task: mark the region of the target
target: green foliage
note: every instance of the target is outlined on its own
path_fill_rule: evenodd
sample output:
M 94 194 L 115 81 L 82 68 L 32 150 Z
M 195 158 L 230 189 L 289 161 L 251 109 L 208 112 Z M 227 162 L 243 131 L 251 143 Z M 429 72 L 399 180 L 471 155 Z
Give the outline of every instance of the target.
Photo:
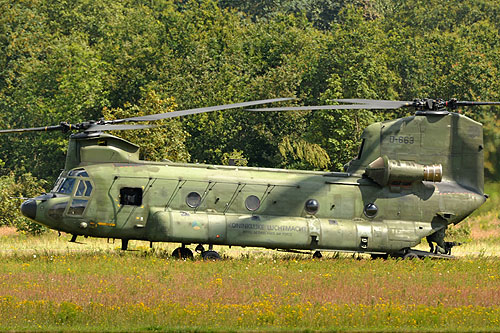
M 19 231 L 31 234 L 40 234 L 46 231 L 46 228 L 22 216 L 19 210 L 19 206 L 25 198 L 35 197 L 42 192 L 46 182 L 42 180 L 38 180 L 28 173 L 16 178 L 11 172 L 10 174 L 0 177 L 0 200 L 2 204 L 0 207 L 0 226 L 14 226 Z
M 230 165 L 233 163 L 237 166 L 246 166 L 248 162 L 246 158 L 244 156 L 242 151 L 234 150 L 230 153 L 224 153 L 222 159 L 222 165 Z
M 485 184 L 485 192 L 488 196 L 488 198 L 484 204 L 475 212 L 473 216 L 483 215 L 487 215 L 492 212 L 498 212 L 498 217 L 500 220 L 500 214 L 499 210 L 500 204 L 500 182 L 489 182 Z
M 461 223 L 463 224 L 449 226 L 447 230 L 446 231 L 446 238 L 447 240 L 456 242 L 465 243 L 471 241 L 471 227 L 469 223 Z
M 169 160 L 184 162 L 189 161 L 189 156 L 184 143 L 189 134 L 183 130 L 179 119 L 175 119 L 161 120 L 150 124 L 159 127 L 152 129 L 147 129 L 135 131 L 129 131 L 114 133 L 129 141 L 139 144 L 141 153 L 141 158 L 154 161 Z M 175 105 L 173 98 L 163 99 L 154 91 L 144 91 L 144 97 L 139 101 L 138 105 L 126 105 L 124 110 L 120 108 L 108 109 L 103 109 L 103 116 L 107 119 L 119 119 L 137 116 L 143 116 L 153 114 L 172 112 Z
M 309 167 L 323 169 L 327 168 L 330 163 L 330 158 L 326 151 L 320 146 L 316 144 L 313 144 L 301 139 L 292 140 L 286 135 L 278 146 L 280 152 L 284 159 L 284 163 L 296 169 L 300 169 Z
M 120 2 L 109 0 L 98 1 L 7 0 L 0 4 L 0 128 L 53 125 L 63 121 L 76 122 L 104 117 L 110 119 L 266 98 L 296 96 L 305 104 L 333 103 L 336 98 L 412 99 L 417 98 L 456 98 L 464 100 L 500 100 L 500 6 L 497 0 L 448 1 L 330 0 L 257 0 L 245 1 L 217 0 L 162 1 L 128 0 Z M 361 131 L 370 122 L 403 115 L 403 111 L 389 112 L 354 111 L 253 113 L 241 111 L 225 111 L 163 121 L 160 128 L 117 134 L 141 145 L 144 157 L 156 160 L 166 159 L 210 163 L 226 163 L 231 155 L 242 156 L 252 166 L 338 170 L 357 153 Z M 53 181 L 63 166 L 68 134 L 54 133 L 0 135 L 0 156 L 4 169 L 18 176 L 30 172 L 36 177 Z M 465 113 L 484 124 L 486 176 L 490 179 L 500 179 L 500 129 L 498 108 L 476 108 Z

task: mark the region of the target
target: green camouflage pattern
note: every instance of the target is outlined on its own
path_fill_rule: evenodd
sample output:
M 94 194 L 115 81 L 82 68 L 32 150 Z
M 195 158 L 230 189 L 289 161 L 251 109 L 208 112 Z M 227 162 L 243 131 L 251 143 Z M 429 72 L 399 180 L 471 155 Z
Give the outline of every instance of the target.
M 484 202 L 483 181 L 482 125 L 462 115 L 452 113 L 445 115 L 421 115 L 372 124 L 364 130 L 360 154 L 346 166 L 346 172 L 316 172 L 244 167 L 139 161 L 138 146 L 108 134 L 74 135 L 70 141 L 65 169 L 52 193 L 36 198 L 36 215 L 31 216 L 34 220 L 51 228 L 77 235 L 162 242 L 248 246 L 290 250 L 331 250 L 376 253 L 396 253 L 415 246 L 425 237 L 445 230 L 448 225 L 460 222 Z M 386 173 L 386 183 L 370 178 L 369 164 L 381 157 L 390 162 L 387 167 L 378 171 Z M 442 178 L 440 182 L 426 181 L 420 176 L 428 165 L 441 165 Z M 61 184 L 71 178 L 72 188 L 61 188 Z M 311 200 L 318 205 L 308 209 L 305 203 Z

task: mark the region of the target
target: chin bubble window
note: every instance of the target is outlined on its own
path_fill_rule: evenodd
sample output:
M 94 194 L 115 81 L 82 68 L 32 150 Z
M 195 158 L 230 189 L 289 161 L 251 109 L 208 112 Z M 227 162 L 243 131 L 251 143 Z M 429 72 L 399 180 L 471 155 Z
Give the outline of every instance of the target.
M 82 216 L 88 203 L 88 200 L 84 199 L 73 199 L 70 207 L 69 207 L 67 215 L 74 216 Z

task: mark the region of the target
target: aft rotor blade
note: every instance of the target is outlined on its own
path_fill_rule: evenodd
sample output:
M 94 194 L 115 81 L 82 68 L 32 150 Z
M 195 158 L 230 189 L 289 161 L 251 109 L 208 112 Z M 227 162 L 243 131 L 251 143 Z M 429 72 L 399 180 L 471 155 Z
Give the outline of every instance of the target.
M 500 105 L 500 102 L 487 102 L 489 101 L 484 102 L 466 101 L 456 101 L 456 105 L 459 106 L 471 106 L 488 105 Z
M 28 128 L 12 129 L 8 129 L 0 130 L 0 133 L 14 133 L 33 132 L 51 131 L 58 130 L 63 130 L 66 128 L 63 126 L 59 125 L 56 125 L 52 126 L 38 127 L 32 128 Z
M 152 121 L 183 116 L 189 115 L 223 110 L 239 108 L 269 103 L 285 101 L 293 100 L 295 98 L 277 98 L 273 99 L 270 99 L 254 101 L 231 104 L 222 105 L 207 107 L 190 109 L 159 114 L 120 119 L 113 121 L 113 123 L 130 122 L 135 122 Z
M 348 103 L 356 103 L 354 104 L 326 105 L 318 106 L 306 106 L 284 107 L 265 108 L 245 109 L 251 111 L 289 111 L 312 110 L 338 110 L 375 109 L 397 109 L 397 108 L 413 106 L 413 102 L 407 101 L 394 101 L 380 100 L 358 99 L 337 99 L 333 101 Z
M 401 101 L 383 100 L 361 99 L 335 99 L 334 101 L 346 103 L 356 103 L 372 106 L 371 108 L 378 108 L 379 105 L 381 108 L 394 109 L 395 109 L 403 107 L 409 107 L 414 105 L 414 101 Z M 375 106 L 377 107 L 372 107 Z
M 107 124 L 101 125 L 97 124 L 95 125 L 91 125 L 89 128 L 85 129 L 85 132 L 97 132 L 106 131 L 125 130 L 134 130 L 150 128 L 157 127 L 156 125 L 117 125 Z

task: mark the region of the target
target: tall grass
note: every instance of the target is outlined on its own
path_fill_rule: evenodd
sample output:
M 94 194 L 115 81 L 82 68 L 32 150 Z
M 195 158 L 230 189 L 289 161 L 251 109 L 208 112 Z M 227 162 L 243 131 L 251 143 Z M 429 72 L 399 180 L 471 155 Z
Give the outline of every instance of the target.
M 321 260 L 313 260 L 307 256 L 280 254 L 265 249 L 217 248 L 226 258 L 220 262 L 186 261 L 173 260 L 169 255 L 176 245 L 161 244 L 150 250 L 146 242 L 131 242 L 131 251 L 119 251 L 120 244 L 100 239 L 79 239 L 83 244 L 68 242 L 70 235 L 59 236 L 54 232 L 38 237 L 15 233 L 12 229 L 2 228 L 0 234 L 0 330 L 56 331 L 139 331 L 150 330 L 175 331 L 288 330 L 396 331 L 498 331 L 500 325 L 500 251 L 498 213 L 500 184 L 488 184 L 487 191 L 492 194 L 488 202 L 470 218 L 458 227 L 469 227 L 468 243 L 453 250 L 460 259 L 411 261 L 391 260 L 370 260 L 363 256 L 328 254 Z
M 224 330 L 275 330 L 279 329 L 318 330 L 498 330 L 500 317 L 500 260 L 488 258 L 465 259 L 444 261 L 429 260 L 417 261 L 352 259 L 345 257 L 314 260 L 292 256 L 286 257 L 231 258 L 219 262 L 181 261 L 164 258 L 156 252 L 145 251 L 127 252 L 110 251 L 98 254 L 70 253 L 63 255 L 4 256 L 0 268 L 0 329 L 27 330 L 140 330 L 153 329 Z

